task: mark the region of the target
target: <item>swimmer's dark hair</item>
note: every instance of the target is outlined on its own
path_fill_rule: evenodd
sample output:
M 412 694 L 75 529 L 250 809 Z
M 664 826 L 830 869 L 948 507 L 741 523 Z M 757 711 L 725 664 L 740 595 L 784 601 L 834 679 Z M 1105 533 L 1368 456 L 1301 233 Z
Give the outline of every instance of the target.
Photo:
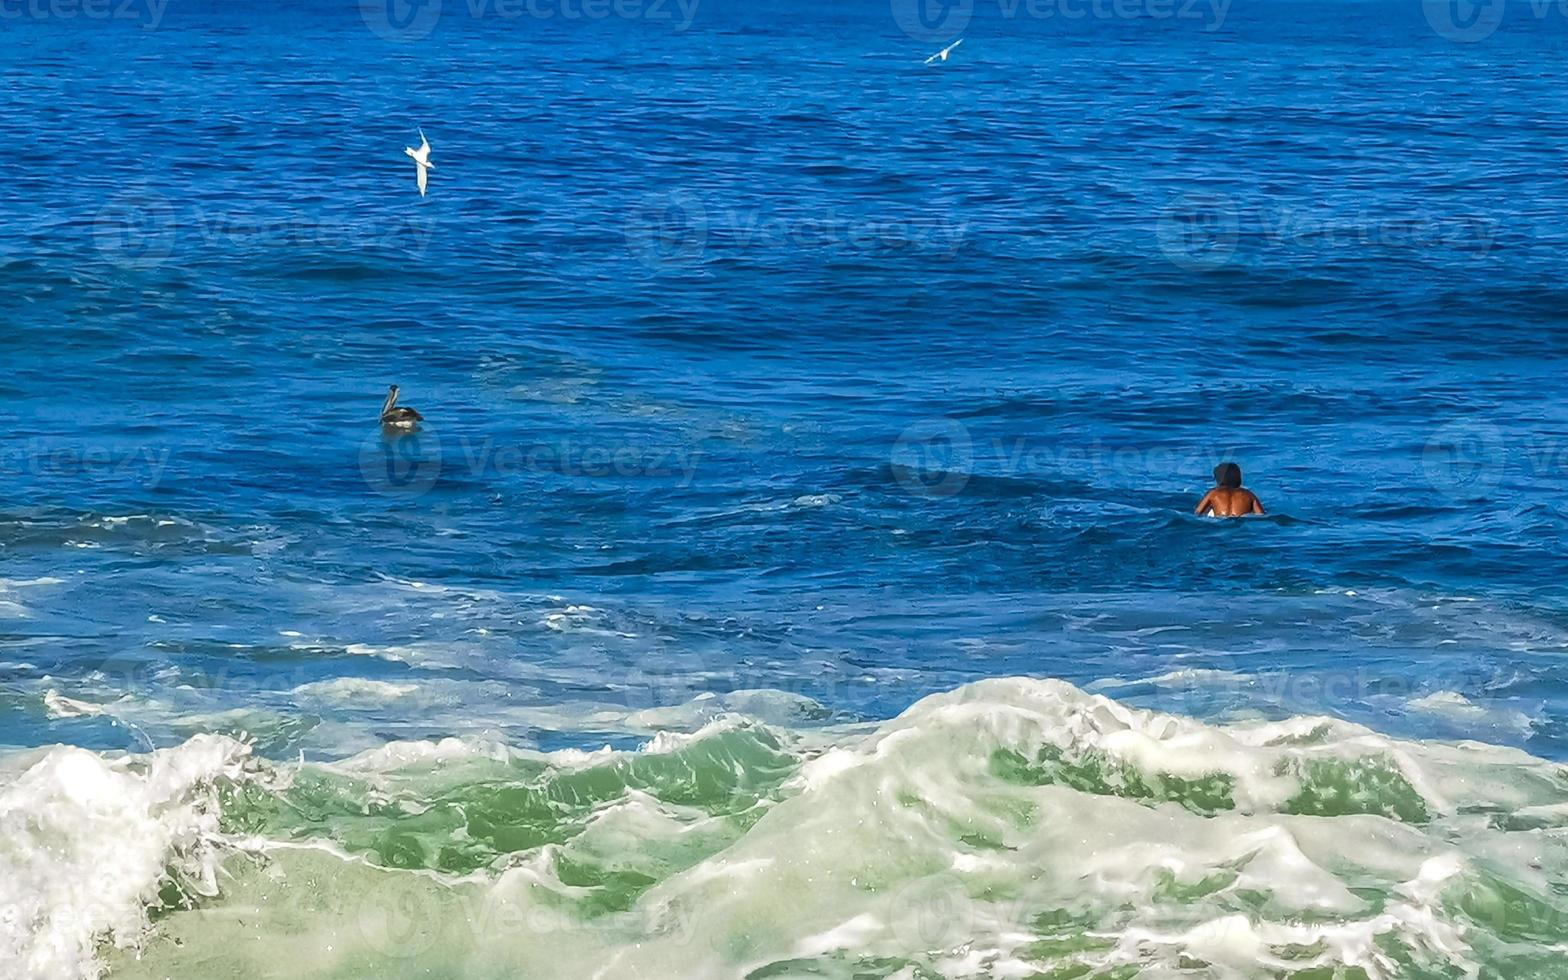
M 1235 462 L 1224 462 L 1215 467 L 1213 471 L 1216 486 L 1224 488 L 1239 488 L 1242 484 L 1242 476 L 1240 467 Z

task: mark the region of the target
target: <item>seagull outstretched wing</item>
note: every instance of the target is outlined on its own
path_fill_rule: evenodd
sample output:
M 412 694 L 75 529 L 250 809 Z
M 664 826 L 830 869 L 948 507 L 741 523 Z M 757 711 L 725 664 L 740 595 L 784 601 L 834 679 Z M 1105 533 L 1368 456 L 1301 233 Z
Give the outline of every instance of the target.
M 417 184 L 421 197 L 425 196 L 428 179 L 428 171 L 434 167 L 429 158 L 431 149 L 428 139 L 420 129 L 421 145 L 417 150 L 405 147 L 405 153 L 416 163 L 416 176 Z
M 939 60 L 946 61 L 953 50 L 963 42 L 963 38 L 959 38 L 943 49 L 927 58 L 923 63 L 928 65 Z

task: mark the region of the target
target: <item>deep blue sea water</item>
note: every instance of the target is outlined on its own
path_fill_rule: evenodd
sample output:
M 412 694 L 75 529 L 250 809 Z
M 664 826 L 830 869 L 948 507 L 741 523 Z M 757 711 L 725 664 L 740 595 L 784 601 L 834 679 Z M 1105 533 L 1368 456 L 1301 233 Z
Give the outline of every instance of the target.
M 794 733 L 885 723 L 924 698 L 992 677 L 1040 677 L 1216 725 L 1326 716 L 1423 745 L 1469 738 L 1555 761 L 1568 757 L 1566 546 L 1568 92 L 1558 69 L 1568 18 L 1557 6 L 1223 0 L 914 5 L 860 0 L 372 4 L 131 2 L 106 8 L 0 3 L 0 116 L 9 143 L 0 224 L 0 745 L 146 753 L 209 733 L 249 739 L 256 759 L 324 764 L 383 746 L 455 737 L 523 750 L 634 749 L 657 730 L 696 726 L 722 709 Z M 1228 523 L 1191 516 L 1217 462 L 1236 459 L 1270 514 Z M 726 966 L 674 959 L 600 976 L 736 976 L 769 959 L 722 945 Z M 389 383 L 428 419 L 415 434 L 383 434 L 376 417 Z M 427 198 L 403 152 L 424 130 L 434 150 Z M 321 960 L 322 975 L 403 975 L 384 966 Z M 462 860 L 394 861 L 383 864 L 469 873 Z M 1398 961 L 1366 976 L 1449 976 Z M 921 977 L 983 975 L 921 959 Z M 53 959 L 28 976 L 81 976 Z M 921 60 L 962 35 L 948 62 Z M 481 957 L 458 972 L 501 976 Z

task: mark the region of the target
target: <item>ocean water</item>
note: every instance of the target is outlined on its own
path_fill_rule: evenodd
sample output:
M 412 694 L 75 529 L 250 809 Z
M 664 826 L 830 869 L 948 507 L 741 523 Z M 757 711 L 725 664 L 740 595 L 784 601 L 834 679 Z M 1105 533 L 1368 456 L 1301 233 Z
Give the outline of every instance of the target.
M 0 959 L 14 978 L 1264 978 L 1561 978 L 1568 939 L 1568 551 L 1565 547 L 1568 94 L 1557 76 L 1568 16 L 1558 5 L 1274 0 L 967 0 L 942 6 L 893 0 L 429 0 L 425 3 L 0 3 L 0 117 L 9 140 L 0 245 Z M 1239 460 L 1268 517 L 1219 523 L 1189 513 L 1221 460 Z M 428 420 L 413 434 L 383 434 L 376 415 L 390 383 Z M 423 199 L 404 151 L 424 129 L 436 164 Z M 947 63 L 921 60 L 962 35 Z

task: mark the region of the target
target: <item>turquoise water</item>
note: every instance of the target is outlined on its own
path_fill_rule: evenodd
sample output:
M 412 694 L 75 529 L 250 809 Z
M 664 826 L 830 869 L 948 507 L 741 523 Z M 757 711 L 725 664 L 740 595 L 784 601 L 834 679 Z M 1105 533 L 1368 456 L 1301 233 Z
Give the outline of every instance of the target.
M 1548 977 L 1559 945 L 1565 696 L 1562 323 L 1563 95 L 1553 68 L 1568 22 L 1556 8 L 1392 3 L 1013 4 L 624 4 L 226 5 L 148 1 L 109 8 L 5 7 L 1 102 L 13 143 L 0 231 L 0 414 L 0 840 L 1 951 L 28 976 L 901 977 Z M 1269 517 L 1223 524 L 1189 516 L 1216 462 L 1239 460 Z M 428 419 L 414 434 L 384 434 L 375 418 L 389 383 Z M 436 167 L 422 199 L 404 153 L 424 129 Z M 962 34 L 948 63 L 920 61 Z

